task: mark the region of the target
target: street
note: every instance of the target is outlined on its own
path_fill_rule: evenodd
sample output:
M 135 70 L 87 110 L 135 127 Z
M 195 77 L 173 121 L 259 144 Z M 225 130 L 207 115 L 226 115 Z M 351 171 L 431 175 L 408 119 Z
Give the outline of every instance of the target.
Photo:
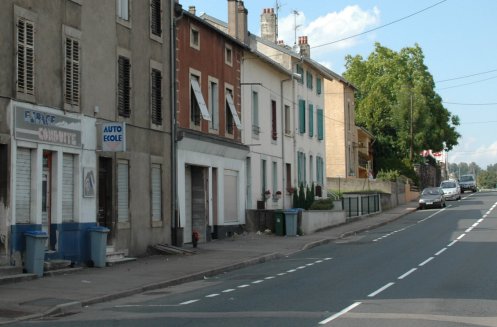
M 200 281 L 145 293 L 84 308 L 83 313 L 37 321 L 19 323 L 18 326 L 256 326 L 438 326 L 497 326 L 497 193 L 464 193 L 462 201 L 449 201 L 446 208 L 417 211 L 385 226 L 305 251 L 283 259 L 245 268 Z

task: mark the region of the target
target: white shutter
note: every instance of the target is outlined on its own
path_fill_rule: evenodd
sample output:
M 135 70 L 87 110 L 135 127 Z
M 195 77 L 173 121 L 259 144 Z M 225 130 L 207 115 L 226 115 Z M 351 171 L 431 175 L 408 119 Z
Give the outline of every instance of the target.
M 151 173 L 151 188 L 152 194 L 151 198 L 152 202 L 152 220 L 156 221 L 160 221 L 162 218 L 161 188 L 161 165 L 157 164 L 152 164 Z
M 63 180 L 62 191 L 63 189 L 62 198 L 62 222 L 74 221 L 74 155 L 68 154 L 63 154 Z
M 118 222 L 127 222 L 129 219 L 129 166 L 128 161 L 124 160 L 119 160 L 117 166 L 117 208 Z
M 238 222 L 238 171 L 225 170 L 224 173 L 224 222 Z
M 16 169 L 16 202 L 15 206 L 16 210 L 16 223 L 30 223 L 30 213 L 31 191 L 31 150 L 23 148 L 17 148 Z

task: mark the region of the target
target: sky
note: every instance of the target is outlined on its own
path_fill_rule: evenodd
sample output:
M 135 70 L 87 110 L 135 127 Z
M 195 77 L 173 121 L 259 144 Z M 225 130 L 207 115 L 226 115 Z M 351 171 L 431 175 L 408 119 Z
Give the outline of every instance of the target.
M 357 0 L 247 0 L 243 3 L 248 10 L 249 32 L 260 36 L 260 16 L 264 8 L 274 8 L 279 4 L 279 38 L 289 45 L 295 44 L 295 26 L 297 26 L 297 36 L 308 36 L 312 58 L 341 75 L 345 70 L 345 55 L 361 55 L 365 60 L 374 49 L 375 41 L 395 51 L 418 44 L 423 51 L 426 65 L 436 84 L 436 91 L 442 98 L 444 106 L 453 114 L 460 118 L 460 124 L 456 129 L 461 136 L 456 147 L 447 153 L 449 163 L 474 162 L 484 170 L 491 164 L 497 164 L 497 20 L 495 16 L 497 9 L 497 0 Z M 227 0 L 179 0 L 185 10 L 194 5 L 198 15 L 205 13 L 227 22 Z

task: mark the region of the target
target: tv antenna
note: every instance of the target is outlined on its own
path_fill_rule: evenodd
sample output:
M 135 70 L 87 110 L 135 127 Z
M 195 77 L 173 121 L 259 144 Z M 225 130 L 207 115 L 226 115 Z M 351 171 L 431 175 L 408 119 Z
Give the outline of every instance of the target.
M 297 45 L 297 29 L 302 26 L 301 25 L 297 25 L 297 16 L 301 15 L 300 14 L 297 10 L 293 10 L 294 20 L 294 45 Z

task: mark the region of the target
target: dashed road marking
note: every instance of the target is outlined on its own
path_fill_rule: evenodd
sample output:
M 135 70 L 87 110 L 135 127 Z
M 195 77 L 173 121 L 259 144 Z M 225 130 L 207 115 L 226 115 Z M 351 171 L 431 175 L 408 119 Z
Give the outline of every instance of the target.
M 431 257 L 421 263 L 419 265 L 420 267 L 425 265 L 434 259 L 434 257 Z
M 324 320 L 318 323 L 321 325 L 327 324 L 328 323 L 343 315 L 352 310 L 361 304 L 361 302 L 355 302 L 355 303 L 337 313 Z
M 391 282 L 387 284 L 375 291 L 369 294 L 368 297 L 373 297 L 379 294 L 388 288 L 394 285 L 396 283 Z
M 400 280 L 401 280 L 413 273 L 413 272 L 417 270 L 417 268 L 413 268 L 411 269 L 402 275 L 397 278 Z
M 436 253 L 435 252 L 435 256 L 437 256 L 441 254 L 447 250 L 446 246 L 445 248 L 442 249 Z

